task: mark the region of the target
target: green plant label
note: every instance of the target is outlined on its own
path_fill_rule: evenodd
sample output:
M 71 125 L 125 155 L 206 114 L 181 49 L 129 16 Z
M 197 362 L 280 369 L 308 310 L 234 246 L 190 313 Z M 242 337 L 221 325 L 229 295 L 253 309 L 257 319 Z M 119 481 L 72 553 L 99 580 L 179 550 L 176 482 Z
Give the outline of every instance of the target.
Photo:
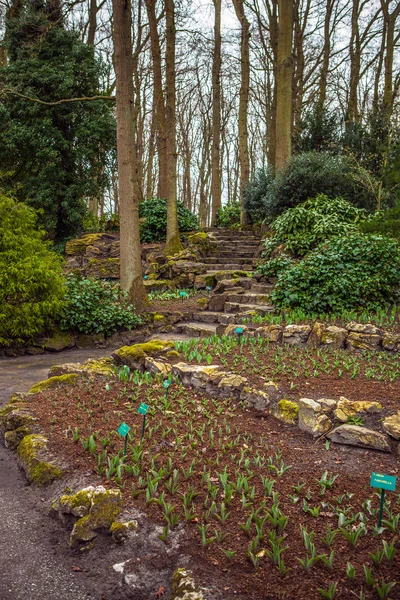
M 184 298 L 185 297 L 187 297 L 187 292 L 183 291 L 180 291 L 180 296 Z
M 378 473 L 373 472 L 371 476 L 370 485 L 372 487 L 391 491 L 395 491 L 396 487 L 396 477 Z
M 145 280 L 149 279 L 148 278 L 148 275 L 146 275 L 142 278 Z
M 206 290 L 209 291 L 211 291 L 212 290 L 212 286 L 206 286 Z
M 139 406 L 138 409 L 138 413 L 144 415 L 146 415 L 148 411 L 149 407 L 148 405 L 142 402 Z
M 168 389 L 170 386 L 172 382 L 172 381 L 168 379 L 164 379 L 166 380 L 163 380 L 162 385 L 164 388 Z
M 242 334 L 243 332 L 243 328 L 241 327 L 236 327 L 235 329 L 235 333 L 238 334 Z
M 118 433 L 123 437 L 125 437 L 128 433 L 130 431 L 130 427 L 124 422 L 122 422 L 118 428 Z

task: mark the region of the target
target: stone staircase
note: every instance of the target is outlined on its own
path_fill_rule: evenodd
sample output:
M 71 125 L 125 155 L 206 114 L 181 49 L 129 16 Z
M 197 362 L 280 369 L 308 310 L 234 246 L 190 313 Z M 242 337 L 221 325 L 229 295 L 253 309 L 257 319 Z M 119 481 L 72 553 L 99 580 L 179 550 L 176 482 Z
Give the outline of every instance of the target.
M 193 321 L 178 323 L 176 327 L 178 332 L 191 337 L 208 337 L 223 330 L 226 325 L 233 323 L 241 323 L 244 317 L 256 314 L 262 316 L 274 310 L 269 299 L 269 295 L 274 285 L 259 283 L 260 277 L 255 274 L 255 266 L 259 253 L 260 240 L 253 233 L 220 229 L 209 229 L 208 233 L 212 248 L 211 254 L 204 261 L 207 266 L 207 275 L 214 275 L 218 283 L 210 297 L 207 310 L 194 313 Z

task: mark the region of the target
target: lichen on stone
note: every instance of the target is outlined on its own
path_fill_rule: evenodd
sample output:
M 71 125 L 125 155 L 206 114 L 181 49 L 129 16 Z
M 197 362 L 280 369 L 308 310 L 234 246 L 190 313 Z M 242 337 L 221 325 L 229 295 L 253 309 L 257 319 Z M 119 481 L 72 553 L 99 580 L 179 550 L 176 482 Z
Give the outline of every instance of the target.
M 179 568 L 174 572 L 171 583 L 171 600 L 203 600 L 204 597 L 202 593 L 196 585 L 191 572 L 183 568 Z
M 174 346 L 174 342 L 167 340 L 159 340 L 155 339 L 144 343 L 137 344 L 130 346 L 124 346 L 112 354 L 113 356 L 118 363 L 122 364 L 126 364 L 129 366 L 136 366 L 135 363 L 144 364 L 146 356 L 156 356 L 166 351 Z
M 62 473 L 59 467 L 45 460 L 47 445 L 47 441 L 44 436 L 37 434 L 32 434 L 24 437 L 18 446 L 17 451 L 19 463 L 25 471 L 28 480 L 39 485 L 43 485 L 60 478 Z
M 29 393 L 39 393 L 49 388 L 62 384 L 75 385 L 78 379 L 78 375 L 74 373 L 70 374 L 66 374 L 59 376 L 53 376 L 46 380 L 39 382 L 30 388 Z
M 278 403 L 274 413 L 277 418 L 287 423 L 294 424 L 298 416 L 299 408 L 298 404 L 292 401 L 285 399 L 281 399 Z

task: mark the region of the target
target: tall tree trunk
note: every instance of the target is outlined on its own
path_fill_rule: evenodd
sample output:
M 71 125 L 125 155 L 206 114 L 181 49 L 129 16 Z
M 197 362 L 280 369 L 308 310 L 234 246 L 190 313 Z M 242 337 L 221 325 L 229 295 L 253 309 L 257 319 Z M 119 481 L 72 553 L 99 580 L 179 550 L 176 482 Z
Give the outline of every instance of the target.
M 400 3 L 399 1 L 391 13 L 389 10 L 390 0 L 381 0 L 381 4 L 386 28 L 386 50 L 384 64 L 384 86 L 383 103 L 386 119 L 389 120 L 392 114 L 393 106 L 393 67 L 395 42 L 395 31 L 397 36 L 397 42 L 399 38 L 398 31 L 396 33 L 396 21 L 400 14 Z
M 166 16 L 166 125 L 167 157 L 167 233 L 165 250 L 165 254 L 172 255 L 178 252 L 182 249 L 179 234 L 177 211 L 177 164 L 176 141 L 176 84 L 175 61 L 175 44 L 176 36 L 174 0 L 165 0 Z
M 132 28 L 131 5 L 129 0 L 113 0 L 114 32 L 113 30 L 116 81 L 117 148 L 120 214 L 120 280 L 122 289 L 128 293 L 130 301 L 134 304 L 136 311 L 141 312 L 149 301 L 143 285 L 139 224 L 139 195 L 136 158 L 134 149 L 135 145 L 133 105 L 132 54 Z
M 95 35 L 97 27 L 97 0 L 90 0 L 89 11 L 89 24 L 88 33 L 87 44 L 92 46 L 94 45 Z
M 158 167 L 158 190 L 157 194 L 159 198 L 167 198 L 167 157 L 166 134 L 166 115 L 163 86 L 162 77 L 162 70 L 160 42 L 157 25 L 156 6 L 156 0 L 145 0 L 149 24 L 153 70 L 154 99 L 156 120 L 156 136 Z
M 239 145 L 240 179 L 241 224 L 242 227 L 248 225 L 248 216 L 244 206 L 244 190 L 249 181 L 249 166 L 248 143 L 248 109 L 249 89 L 250 67 L 249 51 L 250 31 L 250 26 L 245 14 L 243 0 L 233 0 L 236 15 L 241 25 L 241 80 L 238 123 Z
M 220 85 L 221 65 L 221 0 L 213 0 L 215 12 L 214 35 L 214 46 L 212 76 L 213 100 L 212 129 L 213 127 L 212 155 L 212 211 L 211 218 L 212 224 L 214 227 L 217 212 L 221 206 L 221 179 L 220 156 L 221 118 L 221 89 Z
M 327 90 L 327 84 L 329 67 L 331 52 L 331 21 L 333 9 L 336 0 L 326 0 L 325 16 L 324 23 L 324 42 L 321 68 L 319 80 L 319 92 L 317 104 L 317 111 L 318 115 L 322 115 L 325 106 Z
M 292 113 L 292 88 L 293 68 L 292 45 L 293 13 L 292 2 L 287 2 L 287 0 L 278 0 L 279 14 L 277 82 L 276 134 L 276 147 L 275 166 L 277 170 L 283 169 L 286 165 L 291 156 L 291 135 Z
M 350 52 L 350 80 L 349 89 L 348 112 L 347 120 L 349 124 L 359 121 L 360 118 L 358 106 L 358 88 L 360 77 L 361 53 L 360 44 L 359 21 L 360 0 L 353 0 L 351 23 Z
M 146 187 L 145 198 L 152 198 L 153 196 L 154 183 L 153 178 L 154 153 L 155 145 L 156 128 L 155 117 L 155 106 L 153 102 L 152 114 L 148 147 L 147 167 L 146 174 Z

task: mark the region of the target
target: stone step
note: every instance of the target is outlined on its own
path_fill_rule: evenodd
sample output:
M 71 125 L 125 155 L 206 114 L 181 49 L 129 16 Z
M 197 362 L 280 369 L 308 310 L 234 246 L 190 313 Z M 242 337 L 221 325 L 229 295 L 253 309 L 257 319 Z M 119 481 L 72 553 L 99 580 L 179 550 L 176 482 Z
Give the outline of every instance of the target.
M 219 323 L 219 319 L 220 315 L 223 315 L 224 313 L 209 311 L 201 311 L 194 314 L 195 320 L 201 323 Z
M 252 254 L 253 257 L 257 254 L 258 245 L 253 246 L 245 244 L 224 244 L 210 244 L 210 250 L 214 255 L 220 254 L 223 252 L 227 252 L 231 254 L 238 255 L 243 252 L 247 252 Z
M 229 271 L 233 272 L 238 271 L 253 271 L 253 265 L 248 263 L 244 264 L 240 264 L 236 263 L 232 264 L 228 263 L 229 264 L 207 264 L 207 271 Z
M 255 253 L 256 252 L 252 251 L 241 250 L 234 253 L 232 251 L 226 250 L 222 250 L 218 252 L 218 257 L 224 258 L 222 257 L 238 258 L 242 257 L 243 258 L 249 258 L 253 259 L 256 258 Z
M 258 259 L 254 258 L 250 259 L 245 257 L 234 257 L 236 256 L 228 257 L 221 257 L 217 255 L 215 256 L 209 256 L 201 260 L 205 264 L 228 264 L 234 262 L 235 264 L 239 264 L 243 263 L 247 264 L 256 262 Z
M 225 313 L 237 313 L 250 311 L 254 312 L 259 315 L 263 316 L 268 313 L 274 312 L 274 306 L 272 305 L 243 304 L 235 302 L 225 302 L 224 309 Z
M 259 240 L 250 238 L 238 238 L 230 240 L 221 238 L 214 238 L 214 237 L 210 239 L 211 244 L 215 245 L 220 247 L 224 245 L 233 247 L 243 245 L 251 246 L 255 246 L 255 247 L 259 245 Z
M 194 337 L 210 337 L 216 333 L 217 324 L 213 323 L 183 322 L 176 325 L 176 329 L 181 333 L 187 336 Z
M 269 303 L 269 296 L 265 294 L 257 294 L 251 293 L 250 289 L 250 293 L 236 294 L 229 295 L 229 302 L 244 304 L 249 304 L 264 305 Z
M 272 292 L 275 286 L 271 284 L 262 284 L 254 283 L 251 287 L 250 293 L 268 293 Z

